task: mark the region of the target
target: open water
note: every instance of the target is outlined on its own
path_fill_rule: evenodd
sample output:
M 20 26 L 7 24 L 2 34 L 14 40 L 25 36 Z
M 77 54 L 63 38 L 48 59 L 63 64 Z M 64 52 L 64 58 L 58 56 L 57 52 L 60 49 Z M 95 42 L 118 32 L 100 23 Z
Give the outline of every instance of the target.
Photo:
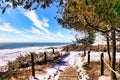
M 64 45 L 71 44 L 69 43 L 62 43 L 56 42 L 58 43 L 49 42 L 51 43 L 48 42 L 46 43 L 0 43 L 0 50 L 5 49 L 13 49 L 18 48 L 31 47 L 38 47 L 51 46 L 55 46 Z

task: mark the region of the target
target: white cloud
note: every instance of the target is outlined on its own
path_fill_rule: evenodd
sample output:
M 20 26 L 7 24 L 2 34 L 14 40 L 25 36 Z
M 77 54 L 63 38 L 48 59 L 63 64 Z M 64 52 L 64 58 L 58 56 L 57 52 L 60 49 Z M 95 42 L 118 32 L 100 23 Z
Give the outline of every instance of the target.
M 0 30 L 3 31 L 12 32 L 17 33 L 21 33 L 22 31 L 16 29 L 9 25 L 11 24 L 8 23 L 2 23 L 4 24 L 0 25 Z
M 59 31 L 58 30 L 58 35 L 59 37 L 63 37 L 62 33 Z
M 64 37 L 60 31 L 57 31 L 59 32 L 55 34 L 49 33 L 51 34 L 44 33 L 46 32 L 41 32 L 39 29 L 38 27 L 38 29 L 34 27 L 31 27 L 30 31 L 29 29 L 27 30 L 23 30 L 23 31 L 16 29 L 9 24 L 11 23 L 1 22 L 0 21 L 1 26 L 0 24 L 0 31 L 10 32 L 11 36 L 12 34 L 14 35 L 13 36 L 5 37 L 8 35 L 3 36 L 0 38 L 0 42 L 36 42 L 34 41 L 41 42 L 63 42 L 68 41 L 69 43 L 70 39 L 67 38 L 69 37 Z M 15 34 L 12 33 L 17 33 Z M 36 34 L 31 34 L 34 33 Z M 7 34 L 9 34 L 8 32 Z
M 58 35 L 57 34 L 56 35 L 50 32 L 47 28 L 49 27 L 48 21 L 50 20 L 44 17 L 42 19 L 41 21 L 35 12 L 35 11 L 32 10 L 32 11 L 24 11 L 25 13 L 23 13 L 23 10 L 22 13 L 28 18 L 32 21 L 35 27 L 32 27 L 32 30 L 30 31 L 30 30 L 25 30 L 29 32 L 35 33 L 38 34 L 40 36 L 45 39 L 52 40 L 54 41 Z M 35 27 L 37 27 L 36 29 Z M 38 28 L 38 29 L 37 29 Z M 39 30 L 40 29 L 40 30 Z
M 38 39 L 41 38 L 45 40 L 55 40 L 56 38 L 55 39 L 56 35 L 55 35 L 51 33 L 52 34 L 47 34 L 43 32 L 42 32 L 38 29 L 34 27 L 31 27 L 31 30 L 26 30 L 24 31 L 31 33 L 35 33 L 31 36 L 37 36 L 34 38 Z
M 21 33 L 20 35 L 25 38 L 34 38 L 30 35 L 29 35 Z
M 28 25 L 29 29 L 28 28 L 25 30 L 18 30 L 16 25 L 16 27 L 15 27 L 10 24 L 12 23 L 6 22 L 8 23 L 4 22 L 2 21 L 4 20 L 0 20 L 0 31 L 4 31 L 5 32 L 1 32 L 0 37 L 1 35 L 0 42 L 4 41 L 3 42 L 7 41 L 6 42 L 12 41 L 10 42 L 67 42 L 67 41 L 69 42 L 71 37 L 66 37 L 62 35 L 64 34 L 60 33 L 63 31 L 59 31 L 53 34 L 53 33 L 48 30 L 49 26 L 48 21 L 49 23 L 49 19 L 48 19 L 44 17 L 42 17 L 42 19 L 38 16 L 37 15 L 35 12 L 36 11 L 28 11 L 21 9 L 18 10 L 22 12 L 16 12 L 16 13 L 23 14 L 24 14 L 24 16 L 28 18 L 28 20 L 32 21 L 30 22 L 34 24 L 33 25 L 30 29 L 30 25 L 29 27 Z M 14 18 L 16 18 L 18 21 L 18 17 L 13 14 L 15 14 L 13 11 L 12 13 L 10 12 L 9 16 L 10 14 L 14 15 L 13 19 Z M 10 33 L 5 33 L 8 32 Z
M 0 30 L 3 31 L 9 32 L 16 33 L 25 38 L 31 38 L 31 36 L 24 33 L 27 33 L 23 31 L 20 31 L 20 30 L 13 28 L 9 23 L 1 22 L 4 24 L 0 25 Z
M 49 20 L 43 17 L 43 21 L 42 22 L 43 24 L 42 25 L 46 27 L 50 27 L 49 26 L 48 22 Z
M 43 34 L 43 33 L 39 31 L 41 30 L 36 29 L 38 28 L 32 27 L 32 32 L 38 34 Z
M 42 21 L 38 19 L 38 17 L 34 11 L 32 10 L 33 11 L 28 11 L 24 13 L 25 16 L 31 20 L 34 24 L 34 25 L 47 33 L 49 33 L 50 35 L 50 32 L 44 27 L 49 27 L 48 21 L 50 20 L 43 18 L 43 20 Z

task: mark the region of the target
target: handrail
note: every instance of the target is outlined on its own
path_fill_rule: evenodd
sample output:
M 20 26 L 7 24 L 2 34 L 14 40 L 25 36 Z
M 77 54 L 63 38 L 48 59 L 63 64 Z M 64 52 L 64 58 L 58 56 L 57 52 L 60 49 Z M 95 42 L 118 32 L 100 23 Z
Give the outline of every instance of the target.
M 107 67 L 112 71 L 119 76 L 120 76 L 120 74 L 113 70 L 107 63 L 104 59 L 105 58 L 102 58 Z

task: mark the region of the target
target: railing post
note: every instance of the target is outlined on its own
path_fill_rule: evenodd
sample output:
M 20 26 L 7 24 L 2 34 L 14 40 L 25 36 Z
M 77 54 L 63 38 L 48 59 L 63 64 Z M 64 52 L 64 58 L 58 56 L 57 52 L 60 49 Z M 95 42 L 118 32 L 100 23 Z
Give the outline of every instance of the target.
M 46 65 L 47 63 L 47 55 L 45 51 L 44 53 L 44 61 Z
M 120 56 L 119 58 L 119 73 L 120 71 Z
M 88 52 L 88 66 L 90 63 L 90 49 Z
M 55 53 L 54 48 L 52 48 L 53 52 L 53 55 Z
M 35 54 L 31 53 L 31 57 L 32 69 L 32 76 L 35 77 L 35 73 L 34 64 L 34 55 Z
M 69 53 L 69 49 L 67 45 L 66 48 L 66 53 Z
M 104 53 L 101 53 L 101 76 L 104 75 L 104 60 L 103 62 L 104 57 Z

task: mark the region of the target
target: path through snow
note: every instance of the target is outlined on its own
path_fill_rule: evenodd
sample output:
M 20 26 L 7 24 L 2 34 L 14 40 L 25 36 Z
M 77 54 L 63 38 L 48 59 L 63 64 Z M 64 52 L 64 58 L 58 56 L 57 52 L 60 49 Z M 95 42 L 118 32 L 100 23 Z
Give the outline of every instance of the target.
M 89 78 L 85 71 L 82 67 L 82 66 L 84 62 L 83 57 L 82 59 L 81 54 L 84 52 L 72 52 L 68 55 L 64 55 L 62 58 L 60 63 L 58 64 L 53 65 L 53 68 L 50 68 L 46 69 L 46 73 L 41 75 L 40 74 L 36 74 L 36 79 L 32 79 L 32 78 L 29 80 L 58 80 L 58 78 L 61 70 L 62 72 L 66 67 L 70 67 L 71 66 L 77 68 L 77 72 L 79 73 L 79 80 L 85 80 L 89 79 Z

